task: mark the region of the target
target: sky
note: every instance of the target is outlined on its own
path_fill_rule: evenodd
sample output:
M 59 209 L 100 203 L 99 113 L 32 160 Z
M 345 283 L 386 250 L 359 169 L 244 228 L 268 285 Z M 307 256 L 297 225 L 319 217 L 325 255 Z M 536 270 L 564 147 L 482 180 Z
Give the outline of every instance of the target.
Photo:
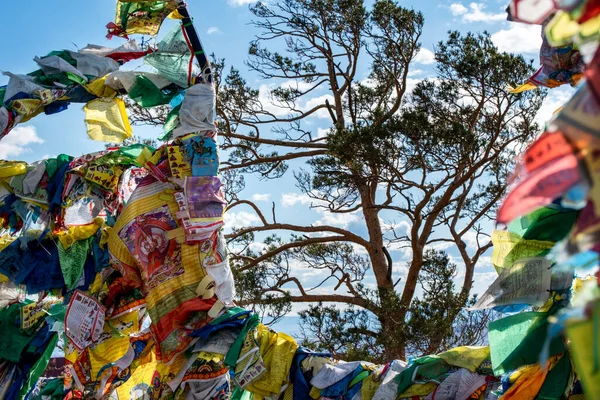
M 114 19 L 115 0 L 64 0 L 53 2 L 36 0 L 23 3 L 10 1 L 3 4 L 4 34 L 0 36 L 0 70 L 16 73 L 29 73 L 37 68 L 32 58 L 60 49 L 76 50 L 90 44 L 118 47 L 123 41 L 117 37 L 107 41 L 105 25 Z M 493 42 L 503 51 L 519 53 L 538 64 L 538 53 L 541 42 L 539 27 L 506 22 L 505 10 L 508 0 L 471 2 L 461 1 L 403 1 L 399 4 L 424 12 L 425 23 L 421 40 L 422 48 L 413 63 L 409 81 L 409 88 L 433 74 L 435 44 L 445 38 L 448 30 L 480 32 L 485 30 L 491 33 Z M 257 32 L 249 23 L 252 16 L 248 9 L 251 0 L 190 0 L 188 7 L 206 51 L 226 60 L 227 65 L 240 69 L 251 85 L 261 89 L 263 96 L 274 83 L 262 80 L 248 71 L 243 62 L 247 55 L 249 42 Z M 40 116 L 19 126 L 0 142 L 0 159 L 18 159 L 30 162 L 64 153 L 74 155 L 84 154 L 104 148 L 104 144 L 90 140 L 85 133 L 82 105 L 73 103 L 68 111 L 52 116 Z M 279 222 L 303 224 L 326 224 L 346 228 L 360 235 L 366 235 L 360 215 L 355 213 L 334 215 L 310 208 L 310 199 L 301 193 L 291 178 L 271 182 L 249 177 L 243 195 L 254 200 L 270 215 L 271 202 L 275 202 Z M 554 111 L 566 101 L 572 92 L 571 87 L 552 90 L 538 114 L 539 122 L 546 121 Z M 476 268 L 474 293 L 482 293 L 496 276 L 488 254 Z M 246 225 L 259 221 L 250 209 L 235 209 L 226 215 L 228 227 Z M 306 121 L 306 126 L 316 134 L 325 135 L 330 123 L 327 113 L 318 113 Z M 393 248 L 394 274 L 400 276 L 406 269 L 406 253 Z M 298 277 L 308 284 L 322 280 L 319 274 L 298 266 Z M 144 137 L 158 137 L 161 133 L 160 128 L 134 127 L 134 134 Z M 294 307 L 294 312 L 280 325 L 295 334 L 298 307 Z M 165 34 L 176 22 L 167 20 L 158 37 Z M 0 75 L 0 85 L 6 84 L 9 78 Z M 375 284 L 372 276 L 367 278 L 367 284 Z M 300 169 L 303 165 L 292 164 L 291 169 Z M 315 98 L 325 95 L 316 91 Z M 303 106 L 310 106 L 311 98 Z M 326 286 L 320 290 L 332 290 Z

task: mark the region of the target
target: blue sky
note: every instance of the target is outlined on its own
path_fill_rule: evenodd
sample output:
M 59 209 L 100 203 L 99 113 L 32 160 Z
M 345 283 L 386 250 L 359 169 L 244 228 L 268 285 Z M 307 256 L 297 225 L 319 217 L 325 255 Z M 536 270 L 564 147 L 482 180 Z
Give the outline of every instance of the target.
M 121 38 L 105 39 L 105 25 L 114 19 L 115 0 L 63 0 L 59 2 L 36 1 L 28 2 L 7 2 L 3 5 L 4 33 L 0 38 L 0 46 L 3 55 L 0 59 L 0 70 L 16 73 L 27 73 L 36 69 L 33 56 L 42 56 L 53 50 L 64 49 L 75 50 L 90 43 L 117 48 L 122 42 Z M 401 5 L 421 10 L 425 17 L 421 51 L 414 63 L 409 83 L 413 85 L 432 74 L 434 44 L 444 39 L 448 30 L 475 31 L 487 30 L 500 50 L 522 53 L 537 65 L 537 53 L 541 43 L 539 27 L 508 23 L 505 19 L 506 0 L 473 2 L 424 0 L 426 1 L 401 1 Z M 19 127 L 0 142 L 0 158 L 31 161 L 64 153 L 76 155 L 102 149 L 104 144 L 88 139 L 83 121 L 82 105 L 74 104 L 67 111 L 57 115 L 39 117 Z M 257 33 L 249 24 L 251 15 L 248 9 L 249 0 L 190 0 L 189 9 L 206 50 L 226 59 L 228 65 L 233 65 L 242 70 L 250 83 L 264 91 L 274 82 L 262 81 L 248 72 L 243 64 L 251 38 Z M 345 227 L 359 234 L 366 234 L 358 214 L 333 215 L 309 209 L 310 201 L 298 191 L 289 173 L 289 178 L 271 182 L 248 178 L 244 195 L 253 199 L 270 214 L 270 202 L 275 201 L 278 212 L 278 221 L 303 224 L 320 223 Z M 568 99 L 571 88 L 561 88 L 552 92 L 539 114 L 540 121 L 546 121 L 553 111 Z M 495 275 L 488 257 L 477 267 L 475 292 L 481 293 L 493 280 Z M 256 217 L 248 210 L 236 209 L 227 216 L 230 226 L 256 222 Z M 325 132 L 330 125 L 326 115 L 317 115 L 306 120 L 306 126 L 316 133 Z M 396 274 L 401 275 L 405 264 L 405 254 L 400 251 L 392 251 Z M 149 137 L 158 137 L 161 133 L 159 128 L 135 127 L 134 134 Z M 298 276 L 306 282 L 317 282 L 322 279 L 313 272 L 299 269 Z M 163 27 L 159 36 L 164 34 L 174 22 L 169 20 Z M 8 78 L 0 75 L 0 85 L 6 84 Z M 288 320 L 287 329 L 296 331 Z M 292 164 L 292 168 L 300 168 L 301 164 Z M 317 92 L 313 96 L 318 97 L 325 94 Z

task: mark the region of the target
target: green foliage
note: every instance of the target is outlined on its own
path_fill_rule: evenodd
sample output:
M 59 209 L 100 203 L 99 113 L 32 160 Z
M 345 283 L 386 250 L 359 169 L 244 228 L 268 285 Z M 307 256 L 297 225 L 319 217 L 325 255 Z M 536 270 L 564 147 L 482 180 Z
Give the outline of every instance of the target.
M 330 352 L 335 359 L 343 359 L 349 361 L 362 360 L 375 363 L 380 361 L 384 351 L 383 347 L 376 340 L 378 325 L 373 315 L 364 310 L 349 308 L 343 312 L 333 306 L 325 306 L 320 303 L 316 305 L 310 305 L 308 309 L 300 312 L 302 340 L 301 345 L 317 350 Z
M 505 87 L 526 80 L 534 71 L 531 64 L 520 56 L 499 52 L 488 33 L 451 33 L 435 47 L 435 76 L 409 86 L 408 69 L 419 51 L 424 15 L 393 0 L 375 0 L 368 9 L 363 0 L 282 0 L 250 6 L 258 33 L 250 45 L 246 66 L 270 83 L 267 93 L 254 89 L 238 68 L 226 70 L 224 60 L 214 59 L 219 134 L 222 139 L 222 174 L 232 185 L 227 195 L 232 208 L 246 206 L 258 215 L 261 222 L 237 229 L 227 235 L 241 304 L 253 306 L 276 320 L 290 310 L 292 303 L 314 304 L 301 314 L 306 342 L 349 359 L 387 359 L 438 352 L 456 343 L 473 344 L 481 342 L 489 314 L 464 312 L 463 307 L 475 301 L 470 295 L 475 267 L 492 245 L 481 224 L 492 219 L 504 192 L 515 155 L 540 131 L 534 119 L 546 93 L 540 90 L 509 95 Z M 259 206 L 243 198 L 244 174 L 253 174 L 262 179 L 286 179 L 293 161 L 305 161 L 305 169 L 292 169 L 299 188 L 314 206 L 334 215 L 359 214 L 363 235 L 336 226 L 278 223 L 274 204 L 267 219 Z M 306 119 L 324 112 L 332 118 L 326 137 L 318 137 Z M 386 249 L 393 247 L 408 250 L 407 268 L 394 269 Z M 460 260 L 462 284 L 458 286 L 457 269 L 446 254 L 430 250 L 440 243 Z M 382 222 L 385 214 L 402 223 L 401 228 Z M 308 270 L 319 279 L 304 280 L 299 272 Z M 367 80 L 361 73 L 367 67 Z
M 476 301 L 475 297 L 465 301 L 455 289 L 454 279 L 457 273 L 457 266 L 451 263 L 446 253 L 430 249 L 425 252 L 425 259 L 419 281 L 423 294 L 412 302 L 406 322 L 395 336 L 402 339 L 407 349 L 407 355 L 417 357 L 442 351 L 461 345 L 479 345 L 485 343 L 485 328 L 491 316 L 490 312 L 483 311 L 471 312 L 462 310 L 465 305 L 473 305 Z M 389 332 L 383 332 L 377 316 L 369 311 L 350 307 L 343 311 L 334 306 L 310 305 L 308 309 L 300 312 L 302 328 L 303 345 L 320 350 L 331 352 L 335 357 L 350 361 L 363 360 L 378 362 L 385 356 L 385 343 L 390 341 L 384 337 Z
M 417 84 L 404 108 L 383 122 L 378 118 L 381 113 L 377 108 L 370 114 L 371 120 L 338 129 L 328 137 L 329 155 L 308 160 L 314 172 L 313 189 L 326 191 L 346 185 L 353 186 L 356 181 L 354 171 L 360 171 L 364 181 L 379 179 L 397 181 L 397 176 L 417 170 L 429 174 L 428 180 L 435 182 L 435 173 L 444 172 L 444 177 L 457 175 L 466 166 L 482 161 L 493 178 L 483 189 L 489 195 L 495 195 L 505 187 L 497 182 L 504 180 L 511 169 L 518 148 L 532 139 L 538 128 L 533 119 L 544 98 L 539 92 L 526 92 L 511 96 L 505 91 L 510 78 L 520 80 L 534 72 L 531 65 L 520 56 L 498 52 L 488 34 L 469 34 L 462 36 L 457 32 L 450 32 L 448 41 L 439 43 L 436 53 L 436 68 L 438 75 L 435 79 L 426 79 Z M 491 148 L 498 153 L 490 160 L 485 159 L 491 143 L 496 144 Z M 367 89 L 376 94 L 376 89 Z
M 274 323 L 291 310 L 291 306 L 288 293 L 282 290 L 272 293 L 265 289 L 279 286 L 283 280 L 289 277 L 289 259 L 287 254 L 279 254 L 252 269 L 251 273 L 244 272 L 244 265 L 239 258 L 231 258 L 230 262 L 234 275 L 239 303 L 256 311 L 266 318 L 265 322 Z M 235 244 L 244 249 L 240 254 L 247 259 L 258 257 L 258 253 L 250 248 L 254 240 L 254 233 L 247 233 L 239 236 L 235 240 Z M 271 235 L 264 240 L 265 247 L 263 252 L 267 252 L 282 244 L 282 240 L 275 235 Z
M 423 291 L 423 296 L 412 301 L 406 326 L 407 347 L 410 354 L 417 356 L 425 355 L 449 349 L 458 345 L 480 344 L 484 340 L 483 329 L 489 318 L 489 312 L 471 312 L 461 310 L 467 305 L 472 305 L 477 301 L 474 297 L 466 301 L 455 289 L 454 281 L 457 273 L 457 266 L 451 263 L 447 254 L 443 252 L 429 249 L 425 253 L 425 260 L 419 278 L 419 283 Z

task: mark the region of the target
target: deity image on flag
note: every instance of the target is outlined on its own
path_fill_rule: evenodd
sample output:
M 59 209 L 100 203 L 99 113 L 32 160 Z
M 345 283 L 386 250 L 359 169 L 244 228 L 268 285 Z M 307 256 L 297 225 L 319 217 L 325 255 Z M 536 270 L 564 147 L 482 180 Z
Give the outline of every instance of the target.
M 138 216 L 118 232 L 130 251 L 142 267 L 146 276 L 148 289 L 153 288 L 162 276 L 175 277 L 183 272 L 180 247 L 176 240 L 172 240 L 167 237 L 167 233 L 177 228 L 177 224 L 171 217 L 168 207 L 165 206 L 153 212 Z

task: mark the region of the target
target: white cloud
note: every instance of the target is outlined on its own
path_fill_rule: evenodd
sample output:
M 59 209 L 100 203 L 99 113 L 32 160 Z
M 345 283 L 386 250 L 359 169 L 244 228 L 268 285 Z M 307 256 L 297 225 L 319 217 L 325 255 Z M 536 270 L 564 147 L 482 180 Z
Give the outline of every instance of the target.
M 44 143 L 44 140 L 38 136 L 36 128 L 33 126 L 27 125 L 25 126 L 18 126 L 8 133 L 0 142 L 0 159 L 7 159 L 19 156 L 27 152 L 31 151 L 28 146 L 32 144 L 40 144 Z
M 500 51 L 515 53 L 538 53 L 542 43 L 542 39 L 540 33 L 541 26 L 516 23 L 510 23 L 510 27 L 508 29 L 504 29 L 492 34 L 491 39 Z
M 271 92 L 276 86 L 272 84 L 264 84 L 259 86 L 259 100 L 264 108 L 265 110 L 269 112 L 275 116 L 285 116 L 289 114 L 289 109 L 282 107 L 272 98 Z
M 333 95 L 329 94 L 324 94 L 326 95 L 319 96 L 308 100 L 301 109 L 303 111 L 307 111 L 319 105 L 325 104 L 326 100 L 329 100 L 330 104 L 334 105 L 334 99 Z M 322 108 L 310 115 L 318 118 L 329 119 L 331 118 L 329 112 L 326 108 Z
M 355 254 L 360 255 L 368 255 L 368 252 L 366 248 L 361 245 L 354 243 L 350 243 L 350 244 L 352 247 Z
M 376 86 L 376 81 L 368 77 L 360 81 L 360 84 L 369 88 L 375 88 Z
M 446 251 L 456 245 L 452 242 L 442 241 L 438 242 L 436 242 L 432 244 L 426 246 L 426 249 L 430 249 L 438 251 Z
M 343 228 L 347 228 L 352 223 L 360 221 L 360 216 L 356 213 L 333 213 L 323 210 L 318 210 L 322 214 L 322 218 L 313 224 L 317 226 L 323 225 L 332 226 Z
M 305 263 L 293 260 L 290 262 L 290 266 L 294 273 L 299 278 L 301 282 L 306 283 L 309 279 L 317 277 L 320 281 L 330 275 L 330 271 L 326 269 L 321 269 L 313 268 L 309 266 Z M 330 282 L 335 282 L 334 278 Z M 331 286 L 331 283 L 328 285 L 326 286 Z M 297 289 L 296 285 L 293 287 Z M 317 294 L 314 291 L 313 294 Z M 331 288 L 328 289 L 331 290 Z
M 243 211 L 237 212 L 227 211 L 224 216 L 225 224 L 229 229 L 234 228 L 238 228 L 250 226 L 260 221 L 259 217 L 253 213 Z
M 424 79 L 407 78 L 406 81 L 406 94 L 408 94 L 412 93 L 418 83 L 422 81 Z
M 430 50 L 426 48 L 420 48 L 419 52 L 417 54 L 413 60 L 415 63 L 427 65 L 435 63 L 435 57 L 434 53 Z
M 213 26 L 208 28 L 206 33 L 209 35 L 216 34 L 220 34 L 222 33 L 218 27 Z
M 248 4 L 256 3 L 257 0 L 228 0 L 228 4 L 232 6 L 240 6 Z
M 266 249 L 267 247 L 267 245 L 265 243 L 261 242 L 252 242 L 248 247 L 250 250 L 255 252 L 260 253 Z
M 428 81 L 433 82 L 439 83 L 439 78 L 435 77 L 425 77 L 423 78 L 407 78 L 406 81 L 406 89 L 405 96 L 406 96 L 412 93 L 417 85 L 419 83 L 427 79 Z
M 398 256 L 399 260 L 406 261 L 412 259 L 413 253 L 410 243 L 401 241 L 396 241 L 392 242 L 386 243 L 386 247 L 389 252 L 395 252 Z
M 477 3 L 471 2 L 468 8 L 460 3 L 454 3 L 449 6 L 449 9 L 452 15 L 458 17 L 458 16 L 462 17 L 462 23 L 480 22 L 484 22 L 488 23 L 506 20 L 506 12 L 496 13 L 490 13 L 485 11 L 485 5 L 482 3 Z
M 480 270 L 485 269 L 493 269 L 494 267 L 492 261 L 491 255 L 487 255 L 489 256 L 481 256 L 478 261 L 476 265 L 476 269 Z
M 279 102 L 271 93 L 278 85 L 271 83 L 272 84 L 262 84 L 259 88 L 259 100 L 266 111 L 278 117 L 287 116 L 295 113 L 290 110 L 290 107 L 287 103 Z M 329 100 L 332 104 L 334 100 L 333 95 L 328 94 L 307 99 L 301 98 L 295 104 L 291 105 L 295 109 L 305 112 L 318 105 L 325 104 L 325 100 Z M 312 87 L 312 85 L 301 81 L 287 80 L 279 85 L 282 88 L 296 88 L 302 91 Z M 310 115 L 314 117 L 330 119 L 330 115 L 325 107 Z
M 318 128 L 317 131 L 317 138 L 322 138 L 327 137 L 330 131 L 330 129 Z
M 271 194 L 269 193 L 264 194 L 256 193 L 252 195 L 251 198 L 254 201 L 269 201 L 271 197 Z
M 464 234 L 462 238 L 465 243 L 466 243 L 468 249 L 476 250 L 478 248 L 477 239 L 477 232 L 473 230 L 469 230 Z M 480 238 L 480 243 L 486 243 L 485 238 Z
M 449 6 L 450 11 L 453 16 L 458 16 L 466 14 L 468 10 L 465 6 L 459 3 L 454 3 Z
M 282 193 L 281 198 L 281 205 L 284 207 L 289 207 L 293 206 L 297 204 L 305 205 L 309 205 L 314 201 L 308 195 L 299 193 Z
M 312 83 L 308 83 L 302 80 L 288 80 L 283 82 L 280 86 L 283 88 L 290 88 L 297 89 L 301 91 L 305 91 L 310 89 L 315 85 Z
M 574 93 L 575 89 L 564 85 L 562 87 L 551 90 L 538 111 L 535 120 L 539 123 L 541 128 L 543 129 L 548 121 L 549 122 L 554 113 L 561 107 L 564 106 Z
M 421 75 L 425 72 L 423 70 L 419 69 L 415 69 L 413 70 L 409 70 L 408 75 L 409 77 L 414 76 Z
M 409 271 L 409 267 L 407 261 L 396 261 L 398 262 L 393 262 L 392 267 L 392 269 L 393 273 L 397 274 L 399 273 L 404 279 L 406 275 L 407 275 Z
M 392 230 L 394 230 L 397 234 L 401 234 L 406 233 L 410 230 L 411 226 L 407 221 L 394 222 L 396 221 L 389 222 L 385 222 L 380 216 L 379 220 L 382 231 L 385 232 Z
M 358 221 L 361 219 L 359 213 L 332 213 L 326 209 L 317 207 L 316 212 L 321 215 L 321 218 L 313 223 L 313 225 L 318 226 L 326 225 L 346 228 L 350 224 Z M 307 206 L 324 205 L 323 201 L 313 199 L 306 194 L 298 193 L 282 193 L 280 203 L 285 208 L 297 205 Z
M 494 271 L 486 272 L 479 272 L 475 271 L 473 275 L 473 285 L 471 290 L 471 294 L 475 294 L 482 295 L 494 281 L 499 275 Z

